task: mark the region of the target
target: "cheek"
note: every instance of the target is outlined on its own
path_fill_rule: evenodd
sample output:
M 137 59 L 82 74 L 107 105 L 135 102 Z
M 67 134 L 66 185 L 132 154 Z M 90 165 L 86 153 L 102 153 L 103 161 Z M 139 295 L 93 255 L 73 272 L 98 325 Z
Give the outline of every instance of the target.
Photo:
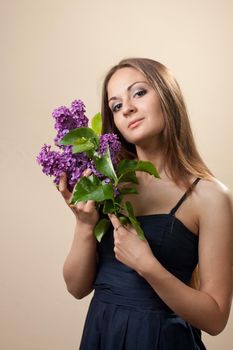
M 165 122 L 163 114 L 162 113 L 158 116 L 157 123 L 155 123 L 157 127 L 157 132 L 163 132 L 165 128 Z
M 131 142 L 130 141 L 128 137 L 127 130 L 127 123 L 125 121 L 117 119 L 118 118 L 114 118 L 114 123 L 119 132 L 127 142 Z
M 123 133 L 126 126 L 124 125 L 124 121 L 120 120 L 120 118 L 114 117 L 114 123 L 116 127 L 120 132 L 121 133 Z
M 160 101 L 156 100 L 155 99 L 151 105 L 151 107 L 157 115 L 162 114 L 163 114 L 162 109 L 162 107 Z
M 156 117 L 155 118 L 161 127 L 164 126 L 165 126 L 165 120 L 163 112 L 160 104 L 155 104 L 153 109 L 154 113 L 152 114 Z
M 165 119 L 163 114 L 161 110 L 158 116 L 158 117 L 159 122 L 162 128 L 163 127 L 165 126 Z

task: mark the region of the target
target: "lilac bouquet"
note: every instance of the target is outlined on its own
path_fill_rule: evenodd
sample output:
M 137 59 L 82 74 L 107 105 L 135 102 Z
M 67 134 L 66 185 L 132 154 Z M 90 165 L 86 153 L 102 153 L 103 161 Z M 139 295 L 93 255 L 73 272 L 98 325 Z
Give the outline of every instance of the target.
M 109 228 L 110 224 L 107 214 L 114 213 L 120 220 L 124 224 L 131 223 L 135 228 L 141 239 L 144 239 L 144 234 L 134 214 L 132 204 L 129 202 L 122 204 L 124 194 L 138 194 L 137 190 L 133 187 L 124 187 L 121 183 L 128 182 L 137 183 L 136 171 L 145 171 L 154 176 L 159 177 L 157 170 L 152 163 L 145 161 L 127 160 L 117 161 L 117 157 L 121 147 L 121 145 L 116 134 L 105 134 L 101 135 L 102 123 L 102 119 L 99 112 L 92 118 L 91 127 L 88 127 L 88 119 L 85 115 L 85 104 L 80 100 L 76 100 L 72 102 L 70 109 L 64 106 L 58 108 L 53 111 L 52 115 L 55 120 L 55 128 L 57 132 L 54 142 L 59 150 L 55 151 L 51 150 L 51 145 L 44 144 L 37 157 L 37 161 L 42 167 L 42 171 L 49 176 L 54 176 L 54 183 L 58 186 L 62 172 L 65 172 L 67 176 L 67 184 L 68 188 L 72 193 L 70 204 L 75 204 L 81 201 L 94 200 L 97 204 L 100 216 L 100 219 L 95 228 L 94 233 L 98 241 L 100 241 Z M 87 177 L 82 177 L 82 172 L 88 168 L 92 170 L 92 174 Z M 128 214 L 122 214 L 123 211 Z

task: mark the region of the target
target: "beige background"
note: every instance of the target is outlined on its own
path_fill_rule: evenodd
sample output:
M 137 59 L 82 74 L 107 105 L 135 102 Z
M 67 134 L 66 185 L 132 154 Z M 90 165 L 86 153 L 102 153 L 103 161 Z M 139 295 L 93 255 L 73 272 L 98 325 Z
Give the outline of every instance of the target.
M 62 266 L 72 240 L 75 219 L 53 185 L 51 179 L 44 176 L 35 161 L 36 156 L 44 142 L 51 143 L 55 134 L 51 112 L 56 106 L 67 105 L 77 97 L 85 101 L 89 118 L 99 110 L 101 82 L 107 69 L 123 57 L 142 56 L 157 59 L 172 69 L 183 90 L 197 142 L 203 157 L 219 179 L 233 190 L 232 123 L 233 100 L 232 96 L 233 86 L 233 4 L 232 0 L 97 0 L 0 0 L 1 72 L 1 127 L 0 150 L 1 193 L 0 298 L 0 348 L 6 350 L 72 350 L 77 349 L 88 304 L 90 297 L 78 302 L 66 292 L 62 276 Z M 231 329 L 233 325 L 232 312 L 227 327 L 218 337 L 212 337 L 204 333 L 204 339 L 208 349 L 232 350 L 233 338 Z

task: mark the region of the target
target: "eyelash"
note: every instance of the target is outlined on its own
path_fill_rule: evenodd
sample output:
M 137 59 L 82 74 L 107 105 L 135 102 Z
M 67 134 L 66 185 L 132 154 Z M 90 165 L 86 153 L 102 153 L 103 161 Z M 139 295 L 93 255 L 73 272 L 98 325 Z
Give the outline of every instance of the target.
M 134 98 L 136 94 L 137 95 L 140 97 L 144 96 L 147 92 L 147 90 L 145 89 L 141 89 L 135 92 L 137 93 L 134 94 Z
M 140 97 L 144 96 L 147 92 L 147 90 L 145 89 L 141 89 L 137 91 L 135 92 L 137 93 L 134 93 L 133 97 L 137 97 L 136 96 Z M 118 103 L 115 105 L 113 105 L 112 110 L 113 113 L 118 112 L 122 105 L 122 103 Z

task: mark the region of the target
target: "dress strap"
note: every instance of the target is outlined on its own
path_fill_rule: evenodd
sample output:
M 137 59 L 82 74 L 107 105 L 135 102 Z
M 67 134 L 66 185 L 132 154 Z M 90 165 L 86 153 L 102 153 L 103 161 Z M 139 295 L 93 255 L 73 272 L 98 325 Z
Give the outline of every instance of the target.
M 193 190 L 196 185 L 200 180 L 200 178 L 196 178 L 195 180 L 184 194 L 170 212 L 171 215 L 174 215 L 175 214 L 177 210 L 180 206 L 185 200 L 188 196 Z

